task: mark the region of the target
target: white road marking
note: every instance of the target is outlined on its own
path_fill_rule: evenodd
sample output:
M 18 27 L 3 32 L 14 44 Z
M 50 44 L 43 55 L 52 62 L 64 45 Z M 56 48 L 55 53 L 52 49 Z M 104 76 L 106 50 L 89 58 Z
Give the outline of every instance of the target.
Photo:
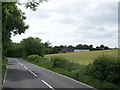
M 28 71 L 33 74 L 33 75 L 37 77 L 37 75 L 30 70 Z M 24 65 L 17 60 L 19 64 L 23 66 Z M 28 70 L 28 69 L 25 65 L 24 68 Z
M 16 61 L 20 64 L 21 64 L 17 59 Z
M 18 61 L 17 59 L 18 63 L 21 63 Z
M 25 66 L 24 67 L 25 69 L 29 69 Z
M 49 70 L 35 65 L 30 63 L 32 65 L 39 68 L 50 72 L 58 75 L 66 78 L 76 82 L 83 85 L 93 89 L 96 90 L 95 88 L 84 83 L 80 82 L 76 80 L 66 76 L 55 72 Z M 28 61 L 28 63 L 29 63 L 29 62 Z
M 30 70 L 28 71 L 30 72 L 35 76 L 37 77 L 37 75 Z
M 23 66 L 22 62 L 21 65 Z
M 42 81 L 43 83 L 47 85 L 47 86 L 53 90 L 56 90 L 46 82 L 43 80 Z

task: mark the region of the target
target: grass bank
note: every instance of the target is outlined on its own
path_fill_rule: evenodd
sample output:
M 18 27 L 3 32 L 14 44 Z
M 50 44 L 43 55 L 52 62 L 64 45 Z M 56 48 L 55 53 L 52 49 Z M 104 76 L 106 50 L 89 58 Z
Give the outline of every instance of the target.
M 87 52 L 83 52 L 71 53 L 57 54 L 51 55 L 47 55 L 43 58 L 37 55 L 34 55 L 28 56 L 27 60 L 32 63 L 36 65 L 53 71 L 67 76 L 77 80 L 81 82 L 85 83 L 98 89 L 99 90 L 120 90 L 120 86 L 118 85 L 116 85 L 112 83 L 105 80 L 101 80 L 93 77 L 87 74 L 87 67 L 86 67 L 88 64 L 93 62 L 97 56 L 100 56 L 104 54 L 109 56 L 116 57 L 118 56 L 116 55 L 118 55 L 116 50 L 109 50 L 105 51 L 101 51 Z M 85 60 L 85 62 L 82 62 L 82 57 L 87 58 L 83 60 Z M 74 57 L 74 60 L 73 60 L 70 58 L 71 59 L 67 59 L 70 57 Z M 89 55 L 91 56 L 89 57 L 87 57 L 86 54 Z M 91 59 L 93 60 L 89 62 L 89 59 Z M 80 63 L 76 63 L 76 61 L 78 62 Z M 115 58 L 114 60 L 116 60 Z
M 7 59 L 4 57 L 3 56 L 2 63 L 2 82 L 3 82 L 5 75 L 7 67 L 7 63 L 8 63 Z

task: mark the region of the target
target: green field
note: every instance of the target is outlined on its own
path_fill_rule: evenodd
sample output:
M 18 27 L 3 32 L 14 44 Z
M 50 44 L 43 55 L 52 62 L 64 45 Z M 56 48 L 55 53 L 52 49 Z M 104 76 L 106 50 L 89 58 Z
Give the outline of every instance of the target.
M 54 56 L 59 56 L 64 57 L 69 61 L 74 63 L 78 63 L 84 65 L 86 65 L 93 62 L 93 61 L 97 56 L 106 55 L 113 57 L 118 57 L 118 50 L 103 50 L 99 51 L 94 51 L 84 52 L 86 51 L 81 52 L 77 52 L 67 53 L 53 54 L 49 54 L 44 57 L 47 58 L 49 61 L 51 57 Z

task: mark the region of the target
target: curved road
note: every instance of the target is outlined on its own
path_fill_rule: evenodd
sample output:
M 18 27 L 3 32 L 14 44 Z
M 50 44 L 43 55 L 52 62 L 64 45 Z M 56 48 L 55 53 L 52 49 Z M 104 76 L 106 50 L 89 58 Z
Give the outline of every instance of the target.
M 38 89 L 47 88 L 45 89 L 52 90 L 61 89 L 65 88 L 65 89 L 69 88 L 67 89 L 84 90 L 82 89 L 89 90 L 96 90 L 91 87 L 82 83 L 67 77 L 56 73 L 42 68 L 29 63 L 29 62 L 26 61 L 21 59 L 12 58 L 8 58 L 8 66 L 7 73 L 4 85 L 3 90 L 12 88 L 12 90 L 20 88 L 28 89 L 27 88 L 35 90 L 35 88 Z

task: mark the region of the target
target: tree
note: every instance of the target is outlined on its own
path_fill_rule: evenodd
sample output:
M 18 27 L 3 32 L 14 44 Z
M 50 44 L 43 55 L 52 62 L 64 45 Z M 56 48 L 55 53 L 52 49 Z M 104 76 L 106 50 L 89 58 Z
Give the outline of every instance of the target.
M 85 44 L 84 46 L 83 44 L 83 49 L 89 49 L 89 46 Z
M 93 45 L 90 45 L 89 48 L 92 52 L 93 49 Z
M 80 44 L 76 46 L 76 49 L 82 49 L 83 48 L 82 44 Z
M 110 48 L 107 46 L 105 46 L 104 49 L 107 50 Z
M 24 13 L 19 9 L 17 7 L 15 2 L 6 2 L 8 3 L 3 2 L 2 5 L 2 36 L 3 50 L 4 52 L 2 53 L 6 53 L 7 52 L 7 48 L 9 44 L 11 35 L 14 34 L 14 35 L 24 33 L 27 28 L 28 30 L 28 25 L 26 25 L 24 21 L 26 18 L 24 15 L 26 14 Z
M 44 44 L 46 48 L 51 47 L 51 42 L 48 41 L 44 43 Z
M 30 8 L 31 10 L 36 11 L 36 10 L 39 4 L 40 6 L 40 3 L 43 3 L 45 1 L 47 2 L 49 0 L 26 0 L 28 1 L 26 3 L 22 3 L 19 1 L 17 2 L 19 6 L 20 5 L 25 5 L 27 7 L 25 8 Z
M 16 4 L 22 5 L 23 3 L 18 2 L 14 3 L 16 2 L 2 2 L 2 38 L 3 50 L 3 54 L 8 52 L 7 51 L 7 50 L 9 46 L 8 46 L 11 41 L 10 42 L 10 38 L 12 34 L 14 35 L 24 33 L 27 28 L 28 30 L 28 25 L 25 24 L 24 20 L 26 19 L 25 14 L 26 13 L 24 13 L 19 9 L 18 8 Z M 48 1 L 46 0 L 37 0 L 33 1 L 29 0 L 25 3 L 24 4 L 26 5 L 26 8 L 30 8 L 31 10 L 35 11 L 38 5 L 44 1 Z
M 45 48 L 43 43 L 41 43 L 41 39 L 40 39 L 36 37 L 37 38 L 29 37 L 27 39 L 23 39 L 21 42 L 22 46 L 23 45 L 25 53 L 27 56 L 30 55 L 37 54 L 41 56 L 44 56 L 44 50 Z
M 70 45 L 69 44 L 68 48 L 72 49 L 76 48 L 74 46 Z
M 45 54 L 49 54 L 53 51 L 52 50 L 51 42 L 48 41 L 44 43 L 45 48 L 44 52 L 45 50 Z
M 100 45 L 100 48 L 104 49 L 104 45 Z
M 12 42 L 6 54 L 5 55 L 5 56 L 10 57 L 24 57 L 25 53 L 24 52 L 24 48 L 22 44 L 18 43 L 14 43 Z M 12 52 L 12 53 L 11 54 L 11 52 Z

